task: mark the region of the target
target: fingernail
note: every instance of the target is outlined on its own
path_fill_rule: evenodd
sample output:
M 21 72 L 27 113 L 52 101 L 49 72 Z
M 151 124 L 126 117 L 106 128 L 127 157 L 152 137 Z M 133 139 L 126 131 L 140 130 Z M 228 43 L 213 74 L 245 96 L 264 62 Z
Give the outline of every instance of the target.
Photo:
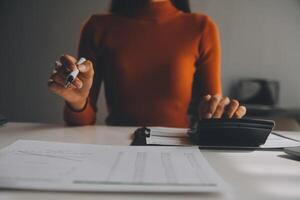
M 212 118 L 212 114 L 210 113 L 209 113 L 205 116 L 208 118 Z
M 211 97 L 210 95 L 206 95 L 205 97 L 204 95 L 204 100 L 207 101 L 209 101 Z
M 63 64 L 59 61 L 55 61 L 55 66 L 57 67 L 61 67 L 62 65 Z
M 48 82 L 48 84 L 50 84 L 54 82 L 54 80 L 53 79 L 49 79 Z
M 224 99 L 225 103 L 230 103 L 230 98 L 229 97 L 225 97 L 225 101 Z
M 83 73 L 86 69 L 86 66 L 84 65 L 79 65 L 78 67 L 79 71 L 83 71 Z

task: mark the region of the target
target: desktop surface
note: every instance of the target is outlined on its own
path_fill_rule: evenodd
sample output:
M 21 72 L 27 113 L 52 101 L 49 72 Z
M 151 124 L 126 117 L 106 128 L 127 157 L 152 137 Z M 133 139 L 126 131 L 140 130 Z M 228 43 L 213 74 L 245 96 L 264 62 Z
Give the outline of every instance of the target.
M 292 199 L 300 199 L 300 192 L 299 188 L 300 182 L 300 164 L 299 160 L 295 160 L 282 151 L 232 151 L 210 150 L 201 150 L 207 160 L 216 171 L 227 183 L 229 187 L 223 194 L 175 194 L 145 193 L 111 193 L 107 192 L 103 193 L 55 192 L 43 192 L 0 189 L 0 199 L 20 199 L 24 200 L 29 199 L 113 199 L 187 199 L 270 199 Z M 9 123 L 0 128 L 0 149 L 20 139 L 50 141 L 91 144 L 122 145 L 129 145 L 132 140 L 132 134 L 137 127 L 88 126 L 84 127 L 66 127 L 62 125 L 36 124 L 34 123 Z M 300 140 L 300 132 L 279 132 L 282 134 Z

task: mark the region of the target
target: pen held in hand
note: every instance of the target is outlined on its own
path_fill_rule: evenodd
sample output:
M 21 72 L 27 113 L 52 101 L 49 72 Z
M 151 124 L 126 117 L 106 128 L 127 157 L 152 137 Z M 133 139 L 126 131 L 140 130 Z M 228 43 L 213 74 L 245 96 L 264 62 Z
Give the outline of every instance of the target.
M 71 72 L 66 78 L 66 80 L 64 86 L 66 88 L 68 88 L 70 84 L 73 84 L 71 83 L 75 80 L 79 73 L 79 69 L 76 67 L 76 69 Z M 82 57 L 83 58 L 80 58 L 78 62 L 77 61 L 76 66 L 80 65 L 84 63 L 86 60 L 86 59 Z

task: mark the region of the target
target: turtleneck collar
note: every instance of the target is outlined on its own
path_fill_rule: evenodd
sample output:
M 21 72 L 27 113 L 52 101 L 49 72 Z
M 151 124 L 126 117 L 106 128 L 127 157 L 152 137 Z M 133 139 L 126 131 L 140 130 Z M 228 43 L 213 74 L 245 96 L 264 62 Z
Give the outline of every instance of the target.
M 157 21 L 164 20 L 171 17 L 180 12 L 177 8 L 173 6 L 172 2 L 170 0 L 160 1 L 154 1 L 148 0 L 142 5 L 137 8 L 134 12 L 129 14 L 131 17 L 144 19 L 155 20 L 159 20 Z

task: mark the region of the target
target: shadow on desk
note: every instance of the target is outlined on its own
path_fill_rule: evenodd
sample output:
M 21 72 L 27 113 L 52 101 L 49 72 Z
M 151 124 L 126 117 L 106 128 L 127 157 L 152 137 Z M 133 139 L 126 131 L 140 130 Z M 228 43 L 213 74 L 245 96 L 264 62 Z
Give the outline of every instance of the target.
M 296 156 L 284 154 L 280 155 L 278 155 L 278 157 L 290 160 L 297 161 L 297 162 L 300 161 L 300 158 Z
M 247 117 L 252 118 L 265 119 L 274 120 L 276 124 L 275 129 L 275 130 L 280 131 L 300 131 L 300 124 L 299 126 L 300 118 L 300 109 L 297 108 L 293 109 L 288 109 L 276 107 L 263 106 L 259 106 L 247 105 Z
M 174 197 L 176 199 L 185 199 L 188 194 L 188 198 L 199 198 L 199 193 L 165 193 L 141 192 L 143 193 L 121 192 L 114 193 L 110 192 L 101 192 L 103 193 L 95 192 L 78 192 L 74 191 L 70 192 L 58 191 L 45 191 L 23 190 L 15 190 L 11 189 L 13 190 L 6 190 L 4 191 L 14 192 L 14 194 L 20 193 L 24 199 L 35 197 L 41 197 L 41 195 L 47 195 L 51 196 L 51 199 L 56 196 L 60 199 L 68 199 L 71 197 L 73 198 L 75 193 L 76 195 L 76 199 L 85 199 L 85 198 L 93 196 L 97 198 L 99 197 L 99 195 L 104 195 L 104 198 L 106 195 L 110 196 L 110 199 L 119 199 L 123 196 L 126 195 L 126 200 L 127 198 L 134 199 L 143 199 L 147 198 L 147 196 L 151 197 L 152 200 L 171 199 Z M 201 199 L 208 199 L 206 200 L 213 199 L 226 198 L 227 194 L 225 193 L 214 193 L 205 192 L 201 193 Z M 100 198 L 100 200 L 102 196 L 100 196 Z
M 36 124 L 33 126 L 17 126 L 12 128 L 8 130 L 5 131 L 8 132 L 14 132 L 18 131 L 19 132 L 36 131 L 50 130 L 52 129 L 63 128 L 67 127 L 65 125 L 45 124 Z M 5 125 L 7 124 L 3 125 L 3 127 L 7 126 Z
M 291 117 L 274 117 L 273 119 L 275 122 L 276 123 L 275 130 L 286 131 L 300 131 L 300 127 L 299 123 L 295 118 Z

